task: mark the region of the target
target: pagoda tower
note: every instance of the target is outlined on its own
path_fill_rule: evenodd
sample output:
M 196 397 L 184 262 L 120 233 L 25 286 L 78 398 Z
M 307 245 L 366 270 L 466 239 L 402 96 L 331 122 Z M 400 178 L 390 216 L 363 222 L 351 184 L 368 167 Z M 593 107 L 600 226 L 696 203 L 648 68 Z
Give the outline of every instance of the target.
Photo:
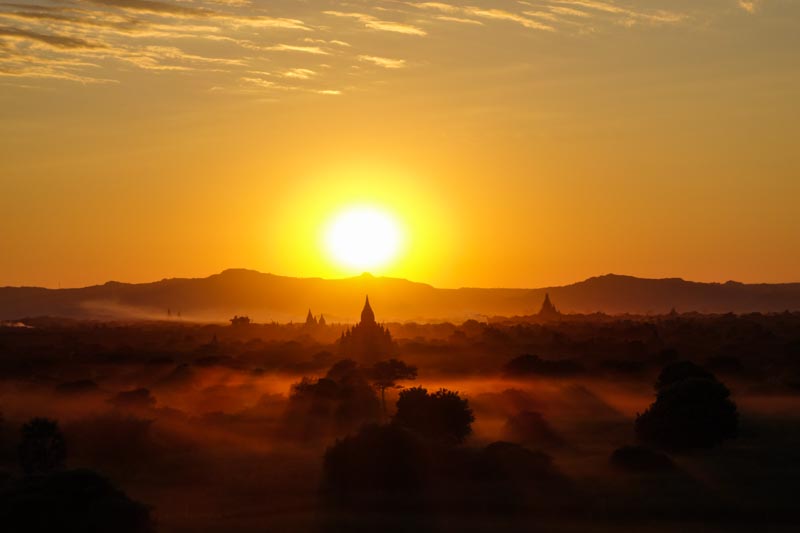
M 361 314 L 361 319 L 359 323 L 343 332 L 339 342 L 340 350 L 344 356 L 360 361 L 377 361 L 392 356 L 396 350 L 396 346 L 388 329 L 381 325 L 376 321 L 374 312 L 367 296 Z
M 542 305 L 540 310 L 537 316 L 544 319 L 553 319 L 558 318 L 562 315 L 551 301 L 548 293 L 546 293 L 545 298 Z
M 375 317 L 374 313 L 370 305 L 369 298 L 367 294 L 365 304 L 361 313 L 361 320 L 360 324 L 369 325 L 376 325 Z
M 306 326 L 311 327 L 316 326 L 318 323 L 316 319 L 313 315 L 311 311 L 311 309 L 309 309 L 305 323 Z

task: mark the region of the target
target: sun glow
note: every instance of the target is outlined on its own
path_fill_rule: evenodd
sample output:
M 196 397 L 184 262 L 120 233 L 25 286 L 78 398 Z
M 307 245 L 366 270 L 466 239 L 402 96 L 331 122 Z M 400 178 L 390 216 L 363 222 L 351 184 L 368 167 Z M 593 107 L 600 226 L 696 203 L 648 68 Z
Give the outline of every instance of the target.
M 373 269 L 385 266 L 398 257 L 404 238 L 400 225 L 395 217 L 385 210 L 370 206 L 356 206 L 340 212 L 329 222 L 325 235 L 325 246 L 332 259 L 343 267 L 359 270 Z

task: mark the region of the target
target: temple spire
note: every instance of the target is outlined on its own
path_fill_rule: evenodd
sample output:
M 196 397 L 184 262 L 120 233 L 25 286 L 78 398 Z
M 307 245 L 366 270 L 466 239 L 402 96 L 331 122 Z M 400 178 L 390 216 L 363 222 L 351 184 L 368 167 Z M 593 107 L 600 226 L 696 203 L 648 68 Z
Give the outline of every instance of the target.
M 361 314 L 361 324 L 375 324 L 375 316 L 373 311 L 370 305 L 368 295 L 367 295 L 364 307 Z
M 359 323 L 345 330 L 339 342 L 340 350 L 345 357 L 360 361 L 368 361 L 372 363 L 393 356 L 396 351 L 396 346 L 388 329 L 377 323 L 376 318 L 368 297 L 366 297 L 361 315 L 361 319 Z
M 317 321 L 314 317 L 311 311 L 309 308 L 306 320 L 306 325 L 308 326 L 312 326 L 317 325 Z
M 548 293 L 546 293 L 542 306 L 538 314 L 539 317 L 546 318 L 552 318 L 559 317 L 561 314 L 555 306 L 551 301 Z

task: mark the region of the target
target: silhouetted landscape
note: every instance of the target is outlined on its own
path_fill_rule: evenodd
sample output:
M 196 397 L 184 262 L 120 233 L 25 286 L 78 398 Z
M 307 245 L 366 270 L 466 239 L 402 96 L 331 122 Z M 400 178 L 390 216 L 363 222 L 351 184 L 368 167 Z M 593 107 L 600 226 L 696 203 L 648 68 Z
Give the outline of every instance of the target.
M 554 290 L 527 316 L 446 322 L 382 322 L 382 309 L 392 304 L 370 293 L 355 324 L 334 322 L 316 312 L 312 297 L 294 305 L 312 305 L 304 321 L 260 323 L 241 313 L 224 325 L 173 318 L 107 321 L 49 317 L 15 319 L 0 326 L 0 520 L 14 531 L 316 531 L 479 531 L 487 529 L 565 531 L 791 531 L 799 527 L 794 490 L 800 476 L 800 312 L 707 314 L 671 312 L 642 316 L 566 314 Z
M 800 533 L 800 68 L 800 0 L 5 0 L 0 2 L 0 533 Z
M 163 280 L 155 283 L 133 284 L 110 282 L 103 285 L 77 289 L 50 289 L 27 287 L 0 287 L 0 319 L 11 320 L 23 317 L 50 316 L 86 319 L 178 319 L 224 321 L 235 313 L 244 313 L 256 320 L 286 322 L 303 320 L 308 306 L 312 306 L 331 320 L 345 322 L 355 320 L 356 295 L 371 294 L 385 303 L 384 320 L 413 321 L 486 319 L 492 317 L 534 315 L 545 294 L 551 294 L 564 312 L 587 314 L 663 314 L 675 309 L 682 312 L 721 313 L 779 312 L 800 310 L 800 283 L 772 284 L 700 283 L 674 279 L 642 279 L 629 276 L 605 275 L 566 286 L 535 289 L 440 289 L 402 279 L 378 277 L 366 274 L 354 278 L 335 280 L 293 278 L 233 268 L 207 278 Z

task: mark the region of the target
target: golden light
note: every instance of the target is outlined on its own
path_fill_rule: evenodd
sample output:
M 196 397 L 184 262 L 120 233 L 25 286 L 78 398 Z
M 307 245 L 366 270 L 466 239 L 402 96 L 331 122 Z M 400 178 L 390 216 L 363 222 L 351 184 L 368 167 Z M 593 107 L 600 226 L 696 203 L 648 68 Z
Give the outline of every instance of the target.
M 348 208 L 340 212 L 328 223 L 325 235 L 325 246 L 332 259 L 341 266 L 362 271 L 379 268 L 388 264 L 397 258 L 403 244 L 404 237 L 400 225 L 395 217 L 386 210 L 371 206 L 357 206 Z
M 278 272 L 305 277 L 342 278 L 361 274 L 366 271 L 376 275 L 417 280 L 422 279 L 445 285 L 455 266 L 453 262 L 459 257 L 462 233 L 454 226 L 460 219 L 452 209 L 454 190 L 436 183 L 435 175 L 426 170 L 404 168 L 402 161 L 359 160 L 325 161 L 306 173 L 284 183 L 281 189 L 269 188 L 259 189 L 258 199 L 278 195 L 282 200 L 254 225 L 253 238 L 260 240 L 259 257 L 252 261 L 263 269 L 273 269 Z M 345 234 L 359 233 L 334 229 L 340 219 L 347 219 L 350 212 L 378 213 L 377 218 L 388 219 L 388 239 L 396 241 L 396 252 L 384 254 L 372 251 L 378 259 L 353 260 L 345 245 L 335 244 L 348 239 L 334 236 L 341 231 Z M 355 218 L 371 218 L 358 214 Z M 385 245 L 379 242 L 376 251 Z M 367 227 L 382 225 L 367 223 Z

